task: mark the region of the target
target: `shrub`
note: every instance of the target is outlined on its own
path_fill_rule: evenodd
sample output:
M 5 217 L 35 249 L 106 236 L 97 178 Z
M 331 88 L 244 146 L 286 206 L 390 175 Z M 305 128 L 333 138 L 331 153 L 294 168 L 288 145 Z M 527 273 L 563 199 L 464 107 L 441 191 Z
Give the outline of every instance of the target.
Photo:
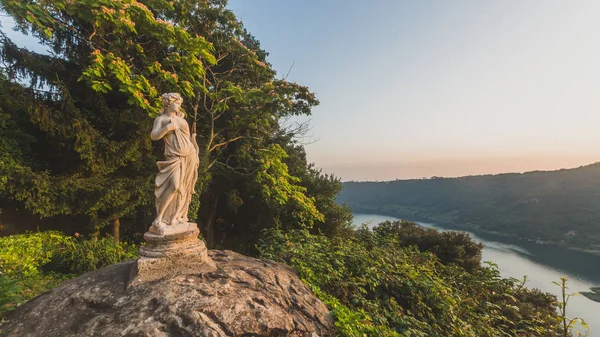
M 69 240 L 55 252 L 48 266 L 50 270 L 68 274 L 81 274 L 91 271 L 113 264 L 137 257 L 137 246 L 124 243 L 117 243 L 111 238 L 103 238 L 95 240 L 84 240 L 80 241 L 74 240 Z
M 480 266 L 469 271 L 457 264 L 442 264 L 436 256 L 429 252 L 421 252 L 413 246 L 406 247 L 395 234 L 393 226 L 390 234 L 384 225 L 374 231 L 364 228 L 356 231 L 354 237 L 343 238 L 337 237 L 329 238 L 300 230 L 287 232 L 276 230 L 265 231 L 257 247 L 262 257 L 285 262 L 297 271 L 300 276 L 333 311 L 338 332 L 342 336 L 553 336 L 557 336 L 558 324 L 555 297 L 527 289 L 516 279 L 502 279 L 495 266 Z
M 4 237 L 0 237 L 0 316 L 6 312 L 13 309 L 22 302 L 31 299 L 56 286 L 65 280 L 86 272 L 93 270 L 137 256 L 137 248 L 133 245 L 122 243 L 116 243 L 112 238 L 106 238 L 95 240 L 79 240 L 54 231 L 21 234 Z
M 16 280 L 11 279 L 5 275 L 0 275 L 0 316 L 7 311 L 11 310 L 11 304 L 17 302 L 19 298 L 18 292 L 18 288 Z
M 44 267 L 52 260 L 54 254 L 71 240 L 71 239 L 56 231 L 30 233 L 0 237 L 0 316 L 13 309 L 22 302 L 37 296 L 74 275 L 65 275 L 53 272 L 43 272 Z
M 44 232 L 30 233 L 0 237 L 0 272 L 7 276 L 12 278 L 31 277 L 39 274 L 42 266 L 50 262 L 54 254 L 71 239 L 56 231 L 48 231 Z
M 481 261 L 483 244 L 475 242 L 468 234 L 454 231 L 440 231 L 433 229 L 423 227 L 415 223 L 403 220 L 392 222 L 388 221 L 381 223 L 373 228 L 373 231 L 383 239 L 391 236 L 403 247 L 414 245 L 418 247 L 420 251 L 426 251 L 434 253 L 443 264 L 454 264 L 469 270 L 480 267 Z

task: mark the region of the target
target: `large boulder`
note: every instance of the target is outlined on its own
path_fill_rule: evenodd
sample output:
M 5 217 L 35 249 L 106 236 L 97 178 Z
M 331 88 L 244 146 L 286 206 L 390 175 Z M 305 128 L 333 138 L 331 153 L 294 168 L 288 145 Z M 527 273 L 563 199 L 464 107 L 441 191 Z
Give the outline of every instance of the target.
M 71 280 L 25 304 L 10 315 L 7 322 L 0 329 L 8 336 L 99 336 L 161 337 L 175 336 L 333 336 L 332 320 L 326 307 L 297 276 L 289 267 L 279 263 L 251 258 L 229 251 L 210 251 L 209 255 L 218 267 L 216 271 L 182 275 L 173 275 L 157 280 L 128 285 L 129 278 L 134 262 L 130 261 L 110 266 Z

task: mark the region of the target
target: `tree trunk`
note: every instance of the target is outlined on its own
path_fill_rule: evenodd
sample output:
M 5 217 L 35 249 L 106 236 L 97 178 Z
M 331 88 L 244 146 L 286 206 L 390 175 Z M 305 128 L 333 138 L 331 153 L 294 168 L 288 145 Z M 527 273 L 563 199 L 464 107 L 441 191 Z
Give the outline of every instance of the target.
M 120 239 L 120 221 L 119 217 L 116 217 L 113 221 L 113 233 L 112 233 L 114 241 L 117 243 L 119 243 Z

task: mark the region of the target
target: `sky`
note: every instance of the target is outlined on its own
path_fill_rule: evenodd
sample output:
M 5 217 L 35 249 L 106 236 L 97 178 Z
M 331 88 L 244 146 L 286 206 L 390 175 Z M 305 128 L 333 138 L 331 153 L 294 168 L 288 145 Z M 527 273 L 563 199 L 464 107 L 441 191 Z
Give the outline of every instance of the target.
M 600 19 L 600 1 L 502 0 L 457 1 L 345 0 L 229 0 L 229 6 L 270 54 L 268 60 L 282 77 L 290 71 L 287 79 L 308 86 L 322 102 L 309 118 L 311 130 L 303 140 L 309 161 L 345 180 L 390 180 L 438 176 L 451 177 L 478 174 L 548 170 L 575 167 L 600 161 Z M 16 43 L 36 50 L 41 48 L 32 40 L 10 31 L 10 18 L 0 17 L 4 29 Z
M 229 6 L 270 54 L 268 60 L 283 77 L 294 64 L 287 79 L 307 86 L 316 93 L 321 103 L 310 118 L 312 128 L 306 149 L 310 161 L 345 180 L 382 180 L 560 169 L 580 166 L 600 161 L 600 22 L 600 1 L 392 1 L 316 0 L 294 1 L 268 0 L 230 0 Z

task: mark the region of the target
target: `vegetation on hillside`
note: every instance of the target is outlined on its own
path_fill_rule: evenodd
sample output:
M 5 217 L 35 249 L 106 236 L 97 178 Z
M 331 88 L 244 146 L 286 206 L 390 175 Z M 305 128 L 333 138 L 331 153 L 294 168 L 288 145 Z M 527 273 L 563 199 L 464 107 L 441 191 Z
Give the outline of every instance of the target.
M 600 163 L 578 168 L 548 172 L 530 172 L 522 174 L 508 174 L 475 176 L 459 178 L 438 178 L 415 180 L 399 180 L 387 182 L 346 182 L 338 200 L 347 203 L 355 212 L 383 214 L 419 221 L 430 221 L 477 231 L 488 231 L 583 249 L 600 250 Z
M 480 262 L 481 247 L 465 235 L 459 243 L 440 232 L 432 230 L 421 230 L 411 238 L 423 235 L 416 246 L 405 241 L 404 233 L 418 227 L 414 223 L 400 222 L 385 222 L 372 229 L 363 227 L 345 236 L 329 237 L 311 234 L 301 230 L 293 231 L 269 230 L 258 246 L 262 257 L 286 262 L 294 268 L 324 302 L 332 308 L 338 330 L 344 336 L 562 336 L 554 296 L 524 287 L 523 281 L 502 278 L 495 266 L 473 266 L 472 261 Z M 468 269 L 461 267 L 467 262 Z M 457 255 L 459 250 L 466 253 Z
M 365 227 L 330 236 L 313 234 L 304 229 L 291 230 L 269 229 L 263 232 L 257 246 L 261 257 L 285 262 L 295 269 L 332 311 L 338 333 L 343 336 L 568 336 L 571 332 L 564 333 L 561 318 L 556 310 L 558 304 L 554 296 L 524 287 L 524 281 L 502 278 L 494 265 L 480 266 L 481 247 L 464 234 L 458 239 L 441 232 L 421 228 L 410 222 L 385 222 L 371 229 Z M 25 301 L 39 295 L 62 281 L 101 267 L 135 257 L 136 247 L 107 238 L 95 240 L 82 240 L 56 232 L 43 232 L 8 236 L 0 239 L 0 317 Z

